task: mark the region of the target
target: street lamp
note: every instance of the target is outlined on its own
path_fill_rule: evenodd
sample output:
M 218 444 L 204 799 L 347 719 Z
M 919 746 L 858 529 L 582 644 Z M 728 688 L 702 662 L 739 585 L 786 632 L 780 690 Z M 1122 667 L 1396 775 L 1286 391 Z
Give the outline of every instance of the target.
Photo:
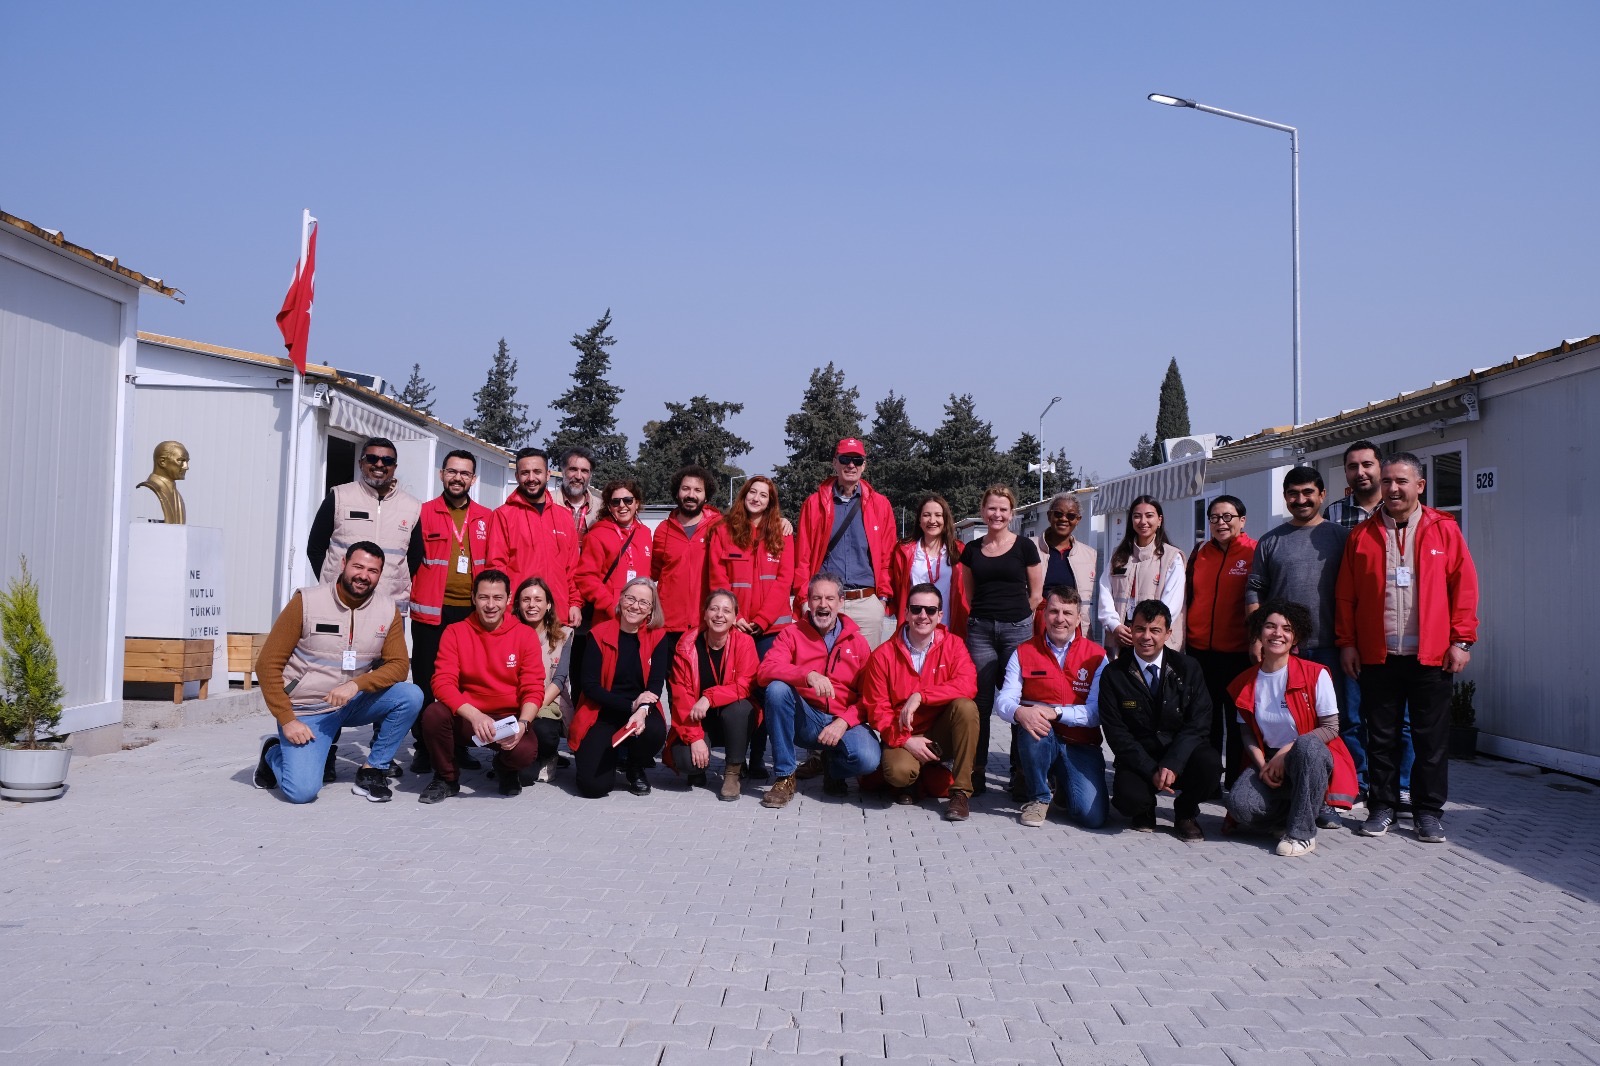
M 729 480 L 729 504 L 730 510 L 734 504 L 735 494 L 735 489 L 738 483 L 759 475 L 732 475 Z
M 1045 415 L 1052 409 L 1055 404 L 1061 401 L 1062 397 L 1054 396 L 1039 417 L 1039 433 L 1038 437 L 1040 450 L 1039 469 L 1039 498 L 1042 503 L 1044 499 L 1044 478 L 1046 470 L 1046 454 L 1043 430 L 1043 423 Z
M 1294 127 L 1199 103 L 1195 101 L 1159 93 L 1148 94 L 1149 101 L 1168 106 L 1191 109 L 1253 124 L 1289 134 L 1290 140 L 1292 180 L 1291 196 L 1292 218 L 1293 354 L 1293 421 L 1295 425 L 1302 424 L 1301 377 L 1301 334 L 1300 317 L 1301 307 L 1298 130 Z

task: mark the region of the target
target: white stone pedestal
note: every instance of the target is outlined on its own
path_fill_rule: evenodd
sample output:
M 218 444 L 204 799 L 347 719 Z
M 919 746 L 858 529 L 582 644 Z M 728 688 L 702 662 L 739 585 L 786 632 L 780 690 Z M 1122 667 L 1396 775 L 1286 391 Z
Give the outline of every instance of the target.
M 227 638 L 223 533 L 221 528 L 136 522 L 129 525 L 128 558 L 128 589 L 124 636 L 214 640 L 212 684 L 214 690 L 225 694 L 228 677 Z M 198 682 L 185 685 L 185 698 L 198 695 Z

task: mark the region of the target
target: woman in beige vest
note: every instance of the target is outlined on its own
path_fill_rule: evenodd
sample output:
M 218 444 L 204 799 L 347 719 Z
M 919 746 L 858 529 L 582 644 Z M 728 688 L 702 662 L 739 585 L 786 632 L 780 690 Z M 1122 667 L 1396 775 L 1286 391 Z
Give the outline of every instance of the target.
M 543 701 L 532 726 L 538 748 L 537 761 L 523 773 L 533 775 L 533 780 L 548 782 L 553 768 L 566 766 L 568 762 L 563 756 L 557 763 L 559 744 L 573 713 L 569 682 L 571 631 L 560 624 L 553 607 L 553 598 L 550 588 L 542 578 L 533 575 L 519 585 L 514 601 L 518 618 L 537 632 L 540 640 L 546 681 Z
M 1183 648 L 1183 609 L 1185 597 L 1185 555 L 1168 540 L 1164 527 L 1164 516 L 1159 502 L 1151 496 L 1141 494 L 1130 506 L 1125 534 L 1099 579 L 1099 616 L 1109 653 L 1114 656 L 1132 645 L 1132 632 L 1128 625 L 1134 607 L 1141 601 L 1155 599 L 1165 603 L 1172 615 L 1172 628 L 1165 647 L 1178 652 Z

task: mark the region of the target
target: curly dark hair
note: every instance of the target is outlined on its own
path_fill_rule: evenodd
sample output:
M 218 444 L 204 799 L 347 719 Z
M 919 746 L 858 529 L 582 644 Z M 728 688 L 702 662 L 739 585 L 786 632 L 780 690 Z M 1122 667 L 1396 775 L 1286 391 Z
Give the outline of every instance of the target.
M 1308 607 L 1300 603 L 1283 599 L 1273 599 L 1264 603 L 1246 619 L 1247 633 L 1251 641 L 1260 640 L 1268 617 L 1274 614 L 1280 615 L 1290 626 L 1298 646 L 1306 646 L 1315 633 L 1314 616 Z

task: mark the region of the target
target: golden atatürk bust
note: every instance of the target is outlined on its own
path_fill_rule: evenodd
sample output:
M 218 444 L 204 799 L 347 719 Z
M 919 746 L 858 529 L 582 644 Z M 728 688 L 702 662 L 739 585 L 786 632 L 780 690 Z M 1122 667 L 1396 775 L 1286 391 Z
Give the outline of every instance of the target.
M 137 487 L 150 489 L 159 501 L 165 524 L 186 524 L 185 504 L 176 483 L 184 479 L 189 465 L 189 454 L 185 446 L 180 442 L 169 440 L 158 444 L 153 451 L 153 471 Z

